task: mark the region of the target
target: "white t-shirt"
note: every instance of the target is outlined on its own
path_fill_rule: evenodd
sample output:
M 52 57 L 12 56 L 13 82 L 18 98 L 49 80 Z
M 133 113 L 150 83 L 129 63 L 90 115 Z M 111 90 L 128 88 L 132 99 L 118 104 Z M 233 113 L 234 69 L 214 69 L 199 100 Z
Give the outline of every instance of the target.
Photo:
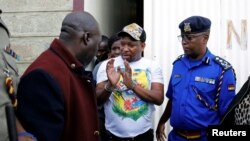
M 110 131 L 113 134 L 119 137 L 133 137 L 143 133 L 153 127 L 151 121 L 152 115 L 155 110 L 154 104 L 146 102 L 139 98 L 132 90 L 128 90 L 126 86 L 122 82 L 122 78 L 121 76 L 117 86 L 117 88 L 111 95 L 104 105 L 105 117 L 105 125 L 106 129 Z M 129 63 L 132 70 L 132 80 L 136 83 L 142 87 L 146 89 L 151 89 L 151 83 L 154 82 L 163 83 L 163 77 L 162 70 L 156 62 L 143 58 L 138 61 Z M 102 63 L 97 73 L 97 84 L 107 80 L 106 67 L 108 60 Z M 120 55 L 115 58 L 114 67 L 116 68 L 119 66 L 124 69 L 124 62 Z

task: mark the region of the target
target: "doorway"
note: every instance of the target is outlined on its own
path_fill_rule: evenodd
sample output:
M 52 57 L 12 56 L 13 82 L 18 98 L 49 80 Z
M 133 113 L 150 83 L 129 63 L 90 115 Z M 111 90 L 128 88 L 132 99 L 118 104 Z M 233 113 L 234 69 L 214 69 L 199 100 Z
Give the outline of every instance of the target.
M 135 22 L 141 26 L 143 27 L 143 21 L 144 17 L 143 16 L 144 4 L 143 0 L 93 0 L 84 0 L 84 10 L 91 13 L 98 21 L 99 22 L 102 34 L 109 36 L 110 36 L 116 33 L 121 30 L 124 26 L 129 24 Z

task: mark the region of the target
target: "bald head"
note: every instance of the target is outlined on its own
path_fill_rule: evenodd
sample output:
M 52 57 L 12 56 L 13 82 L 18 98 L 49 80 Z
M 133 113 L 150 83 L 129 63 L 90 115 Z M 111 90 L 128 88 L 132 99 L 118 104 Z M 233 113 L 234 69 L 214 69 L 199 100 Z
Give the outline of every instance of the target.
M 97 22 L 93 16 L 87 12 L 86 12 L 80 11 L 82 12 L 77 12 L 69 13 L 64 19 L 62 23 L 61 33 L 59 38 L 65 41 L 72 41 L 72 38 L 79 36 L 79 33 L 84 32 L 90 32 L 96 29 L 97 26 L 98 28 L 98 23 Z
M 68 14 L 64 19 L 62 23 L 61 33 L 59 37 L 61 41 L 63 41 L 66 47 L 72 54 L 74 56 L 85 66 L 89 65 L 88 64 L 93 58 L 96 54 L 98 46 L 98 42 L 99 43 L 101 39 L 99 27 L 98 23 L 92 15 L 87 12 L 75 12 Z

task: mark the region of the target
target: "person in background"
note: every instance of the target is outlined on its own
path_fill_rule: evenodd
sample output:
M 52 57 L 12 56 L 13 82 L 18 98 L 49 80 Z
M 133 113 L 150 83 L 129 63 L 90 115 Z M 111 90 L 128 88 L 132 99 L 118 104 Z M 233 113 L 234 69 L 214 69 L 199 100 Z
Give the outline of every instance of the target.
M 92 72 L 93 74 L 93 79 L 96 80 L 96 76 L 98 69 L 100 65 L 104 60 L 108 59 L 110 51 L 109 44 L 108 45 L 109 38 L 107 36 L 103 35 L 102 34 L 102 39 L 98 46 L 98 50 L 96 56 L 95 65 Z
M 126 140 L 141 141 L 153 141 L 154 136 L 152 126 L 152 116 L 155 109 L 154 105 L 161 105 L 164 99 L 163 94 L 164 88 L 162 71 L 157 62 L 142 57 L 142 53 L 145 48 L 146 33 L 142 27 L 135 23 L 133 23 L 124 27 L 118 34 L 121 38 L 120 42 L 121 44 L 121 55 L 103 62 L 100 67 L 97 74 L 97 86 L 96 88 L 97 100 L 99 104 L 103 104 L 105 116 L 106 140 L 113 141 L 122 141 Z
M 110 50 L 108 44 L 109 39 L 106 35 L 102 35 L 102 39 L 100 43 L 99 42 L 98 50 L 96 56 L 97 60 L 96 58 L 96 64 L 98 64 L 98 63 L 103 61 L 107 59 L 108 57 L 109 52 L 110 54 Z
M 121 37 L 120 37 L 116 34 L 115 34 L 113 35 L 109 38 L 107 44 L 108 42 L 107 47 L 110 48 L 106 50 L 108 50 L 108 54 L 107 56 L 105 55 L 107 57 L 105 60 L 103 56 L 102 59 L 103 57 L 102 61 L 101 61 L 97 64 L 96 65 L 94 69 L 93 70 L 93 77 L 95 81 L 96 79 L 97 72 L 102 62 L 107 59 L 114 58 L 120 55 L 121 52 L 120 47 L 121 49 L 121 45 L 120 41 Z M 104 39 L 106 38 L 101 38 Z M 100 48 L 100 45 L 99 46 Z
M 173 62 L 173 68 L 166 95 L 168 98 L 168 102 L 164 112 L 160 119 L 156 132 L 157 141 L 164 141 L 166 137 L 164 130 L 166 121 L 170 118 L 170 124 L 174 129 L 169 133 L 168 138 L 169 141 L 188 141 L 186 140 L 204 141 L 208 140 L 206 131 L 208 126 L 219 124 L 221 119 L 235 95 L 235 89 L 236 81 L 233 69 L 229 62 L 219 57 L 212 54 L 208 49 L 207 44 L 210 33 L 211 22 L 208 18 L 200 16 L 192 16 L 180 22 L 179 27 L 181 34 L 179 37 L 185 54 L 180 56 Z
M 90 63 L 86 66 L 85 70 L 89 71 L 93 71 L 96 65 L 100 62 L 102 62 L 102 61 L 107 59 L 108 57 L 108 55 L 110 51 L 108 47 L 108 37 L 104 35 L 102 35 L 102 39 L 100 43 L 98 44 L 98 48 L 96 56 L 92 59 Z
M 85 68 L 97 53 L 98 45 L 101 39 L 99 25 L 94 17 L 87 12 L 73 12 L 68 14 L 67 14 L 62 23 L 61 32 L 58 39 L 54 39 L 49 48 L 38 57 L 25 71 L 20 80 L 17 93 L 17 98 L 19 102 L 16 113 L 20 121 L 26 130 L 36 136 L 39 141 L 99 141 L 98 120 L 94 81 L 92 79 L 92 73 L 85 70 Z
M 14 116 L 16 115 L 6 115 L 6 108 L 7 106 L 12 107 L 15 109 L 18 103 L 16 97 L 17 88 L 19 80 L 18 68 L 15 59 L 19 58 L 17 54 L 11 49 L 10 42 L 10 34 L 8 29 L 0 16 L 0 60 L 1 58 L 0 65 L 1 72 L 0 75 L 0 82 L 1 80 L 0 87 L 1 85 L 0 94 L 0 141 L 8 141 L 11 139 L 15 139 L 15 137 L 11 137 L 8 135 L 13 135 L 8 133 L 8 128 L 14 128 L 9 126 L 8 127 L 7 121 L 8 117 L 10 122 L 12 118 L 17 120 L 16 121 L 12 121 L 16 126 L 17 127 L 13 129 L 18 136 L 18 141 L 36 141 L 36 138 L 31 134 L 25 131 L 24 129 L 18 120 L 19 119 Z M 0 8 L 0 13 L 1 15 L 2 11 Z M 14 117 L 9 117 L 9 116 L 13 116 Z
M 109 42 L 108 42 L 110 50 L 109 57 L 109 58 L 113 58 L 118 57 L 121 53 L 121 40 L 120 42 L 121 37 L 120 37 L 116 34 L 114 34 L 114 35 L 110 37 Z
M 234 98 L 229 106 L 229 107 L 224 115 L 224 116 L 221 121 L 221 124 L 219 124 L 223 127 L 228 127 L 230 128 L 234 126 L 235 125 L 250 125 L 250 76 L 248 76 L 248 78 L 244 83 L 242 87 L 241 87 L 239 91 Z M 240 126 L 243 127 L 245 126 Z

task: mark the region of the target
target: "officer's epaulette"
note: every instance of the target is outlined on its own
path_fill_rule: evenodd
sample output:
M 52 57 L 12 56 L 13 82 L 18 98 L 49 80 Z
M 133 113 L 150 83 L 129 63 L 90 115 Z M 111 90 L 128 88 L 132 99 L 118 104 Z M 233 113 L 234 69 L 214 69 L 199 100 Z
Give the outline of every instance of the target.
M 215 56 L 213 60 L 221 66 L 224 70 L 228 70 L 228 69 L 232 68 L 232 66 L 229 62 L 218 56 Z
M 9 54 L 9 55 L 18 61 L 22 60 L 21 59 L 21 58 L 17 53 L 16 55 L 15 51 L 14 51 L 9 47 L 11 46 L 6 46 L 4 49 L 5 53 Z
M 173 64 L 178 61 L 182 59 L 184 56 L 184 54 L 180 55 L 179 55 L 176 60 L 171 64 Z

